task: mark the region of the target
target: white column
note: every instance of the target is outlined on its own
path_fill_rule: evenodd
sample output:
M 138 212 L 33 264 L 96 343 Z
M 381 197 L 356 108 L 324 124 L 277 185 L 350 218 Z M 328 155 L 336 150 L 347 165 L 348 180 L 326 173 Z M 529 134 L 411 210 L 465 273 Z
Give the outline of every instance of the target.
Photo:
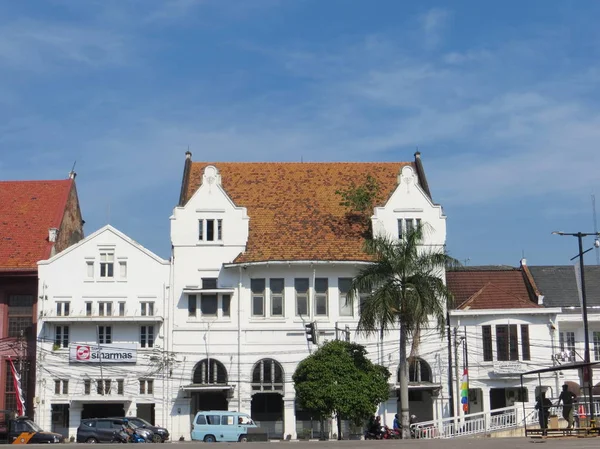
M 80 425 L 81 419 L 81 415 L 83 408 L 83 403 L 79 402 L 72 401 L 69 410 L 69 437 L 74 436 L 76 439 L 77 429 Z
M 288 435 L 291 435 L 291 439 L 293 440 L 297 439 L 296 426 L 295 406 L 295 402 L 294 398 L 284 398 L 284 439 L 286 439 Z

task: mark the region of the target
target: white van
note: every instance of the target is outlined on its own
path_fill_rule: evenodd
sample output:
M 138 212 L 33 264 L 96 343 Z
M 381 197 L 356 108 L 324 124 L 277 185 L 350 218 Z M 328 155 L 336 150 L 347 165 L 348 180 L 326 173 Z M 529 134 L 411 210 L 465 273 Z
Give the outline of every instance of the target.
M 199 441 L 210 442 L 224 441 L 225 442 L 248 442 L 247 436 L 249 428 L 255 428 L 257 427 L 248 414 L 229 411 L 200 411 L 195 416 L 192 425 L 191 439 Z

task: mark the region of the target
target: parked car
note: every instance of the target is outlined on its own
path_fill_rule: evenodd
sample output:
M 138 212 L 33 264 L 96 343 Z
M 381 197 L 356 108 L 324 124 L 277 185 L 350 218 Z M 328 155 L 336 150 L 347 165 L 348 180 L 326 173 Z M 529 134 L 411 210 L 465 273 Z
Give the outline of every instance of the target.
M 14 412 L 1 410 L 0 415 L 3 419 L 0 423 L 0 443 L 19 444 L 62 443 L 63 437 L 61 434 L 45 431 L 27 417 L 16 417 Z
M 197 440 L 209 443 L 220 441 L 231 442 L 247 442 L 249 429 L 258 427 L 247 414 L 228 411 L 201 411 L 196 414 L 193 422 L 191 436 L 192 440 Z
M 127 417 L 130 423 L 132 423 L 141 428 L 151 430 L 154 434 L 152 441 L 158 443 L 163 443 L 169 439 L 169 433 L 167 429 L 162 427 L 153 425 L 148 422 L 142 418 L 136 417 Z
M 93 418 L 82 420 L 77 430 L 77 436 L 76 441 L 79 443 L 110 443 L 113 439 L 114 433 L 120 430 L 126 421 L 122 418 Z M 149 442 L 153 441 L 154 434 L 151 429 L 137 428 L 134 430 Z M 133 427 L 139 427 L 132 423 L 128 424 Z

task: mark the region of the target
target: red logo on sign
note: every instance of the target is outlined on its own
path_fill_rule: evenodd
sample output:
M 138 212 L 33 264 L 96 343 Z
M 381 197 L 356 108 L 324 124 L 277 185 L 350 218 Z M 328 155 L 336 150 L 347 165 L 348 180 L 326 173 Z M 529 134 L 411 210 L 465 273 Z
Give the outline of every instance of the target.
M 79 360 L 89 360 L 90 358 L 91 353 L 90 348 L 89 346 L 77 346 L 76 351 L 76 359 Z

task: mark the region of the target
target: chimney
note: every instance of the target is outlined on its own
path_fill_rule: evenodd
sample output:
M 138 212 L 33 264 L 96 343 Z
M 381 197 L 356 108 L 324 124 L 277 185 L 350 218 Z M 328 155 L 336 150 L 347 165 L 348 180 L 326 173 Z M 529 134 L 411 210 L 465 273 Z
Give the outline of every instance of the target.
M 56 228 L 49 228 L 49 232 L 48 237 L 49 242 L 55 243 L 58 235 L 58 229 Z

